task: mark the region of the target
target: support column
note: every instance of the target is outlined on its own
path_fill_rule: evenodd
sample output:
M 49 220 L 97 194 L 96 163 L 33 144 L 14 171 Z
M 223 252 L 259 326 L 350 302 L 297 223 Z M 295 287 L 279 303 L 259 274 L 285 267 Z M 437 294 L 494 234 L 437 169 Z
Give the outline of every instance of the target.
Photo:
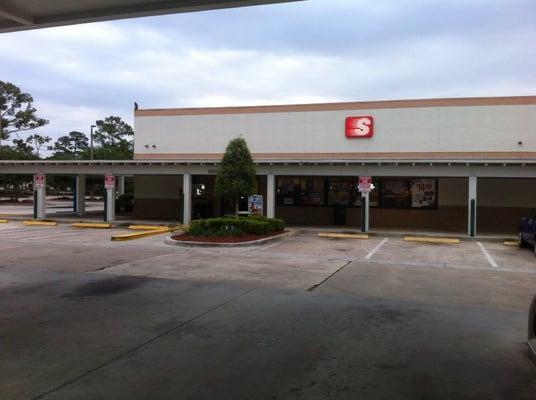
M 43 174 L 38 174 L 34 176 L 34 186 L 33 184 L 34 192 L 34 218 L 39 219 L 46 219 L 46 176 Z
M 105 215 L 105 221 L 108 222 L 113 222 L 115 219 L 115 188 L 111 187 L 106 189 Z
M 468 179 L 468 231 L 468 236 L 476 236 L 477 216 L 477 176 L 470 176 Z
M 274 174 L 268 174 L 267 177 L 267 185 L 266 214 L 267 218 L 275 218 L 275 178 Z
M 369 192 L 362 192 L 361 195 L 361 232 L 368 232 L 369 230 Z
M 116 179 L 118 179 L 118 195 L 120 196 L 125 194 L 125 176 L 120 176 Z
M 183 224 L 189 224 L 191 221 L 191 205 L 192 201 L 191 184 L 191 175 L 188 173 L 184 173 L 183 176 Z
M 85 216 L 85 198 L 86 184 L 86 180 L 84 175 L 77 175 L 75 179 L 76 183 L 75 188 L 75 201 L 76 199 L 75 207 L 75 211 L 78 216 Z
M 72 187 L 73 211 L 75 214 L 77 211 L 77 194 L 76 190 L 77 186 L 77 180 L 76 176 L 72 178 Z
M 115 179 L 114 175 L 110 174 L 106 174 L 104 177 L 105 199 L 104 206 L 104 222 L 113 222 L 115 219 L 115 195 L 116 189 Z

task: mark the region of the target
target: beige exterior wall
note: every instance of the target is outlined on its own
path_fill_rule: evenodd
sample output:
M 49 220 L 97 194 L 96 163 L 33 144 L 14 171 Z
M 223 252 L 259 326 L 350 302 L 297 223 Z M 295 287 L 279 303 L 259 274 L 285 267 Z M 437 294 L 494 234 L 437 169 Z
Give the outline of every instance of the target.
M 446 152 L 536 152 L 536 138 L 532 133 L 536 128 L 536 104 L 515 105 L 437 106 L 397 108 L 353 108 L 341 110 L 316 111 L 224 113 L 192 115 L 158 115 L 148 116 L 142 112 L 135 117 L 135 151 L 137 159 L 162 154 L 216 154 L 222 153 L 229 140 L 240 135 L 247 140 L 251 151 L 256 154 L 345 153 L 423 153 Z M 374 136 L 370 138 L 349 139 L 345 137 L 344 125 L 346 116 L 370 116 L 374 117 Z

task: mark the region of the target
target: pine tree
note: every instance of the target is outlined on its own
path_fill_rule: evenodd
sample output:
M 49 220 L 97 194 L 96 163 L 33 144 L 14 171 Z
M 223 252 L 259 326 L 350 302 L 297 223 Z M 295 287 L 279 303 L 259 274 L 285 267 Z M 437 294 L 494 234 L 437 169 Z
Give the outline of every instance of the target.
M 231 140 L 228 144 L 217 174 L 215 184 L 215 192 L 227 200 L 234 201 L 235 205 L 235 214 L 238 218 L 239 204 L 240 197 L 249 195 L 253 193 L 255 185 L 256 169 L 245 139 L 240 137 Z

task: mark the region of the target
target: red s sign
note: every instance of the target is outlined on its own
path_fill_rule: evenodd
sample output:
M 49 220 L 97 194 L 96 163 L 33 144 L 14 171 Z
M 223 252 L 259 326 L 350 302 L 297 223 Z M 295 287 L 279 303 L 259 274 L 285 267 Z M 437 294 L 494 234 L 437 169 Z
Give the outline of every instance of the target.
M 345 133 L 347 138 L 367 138 L 373 136 L 373 116 L 359 116 L 357 117 L 347 117 L 345 123 Z

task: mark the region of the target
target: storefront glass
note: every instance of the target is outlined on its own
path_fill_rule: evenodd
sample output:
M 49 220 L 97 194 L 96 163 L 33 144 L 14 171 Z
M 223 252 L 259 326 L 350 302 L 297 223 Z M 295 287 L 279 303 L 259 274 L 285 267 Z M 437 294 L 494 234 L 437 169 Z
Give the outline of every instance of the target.
M 358 177 L 291 177 L 283 176 L 277 178 L 277 204 L 281 206 L 318 206 L 341 207 L 361 207 L 361 195 L 358 189 Z M 438 187 L 436 178 L 373 178 L 373 189 L 369 194 L 369 203 L 371 207 L 403 209 L 408 208 L 437 208 Z

